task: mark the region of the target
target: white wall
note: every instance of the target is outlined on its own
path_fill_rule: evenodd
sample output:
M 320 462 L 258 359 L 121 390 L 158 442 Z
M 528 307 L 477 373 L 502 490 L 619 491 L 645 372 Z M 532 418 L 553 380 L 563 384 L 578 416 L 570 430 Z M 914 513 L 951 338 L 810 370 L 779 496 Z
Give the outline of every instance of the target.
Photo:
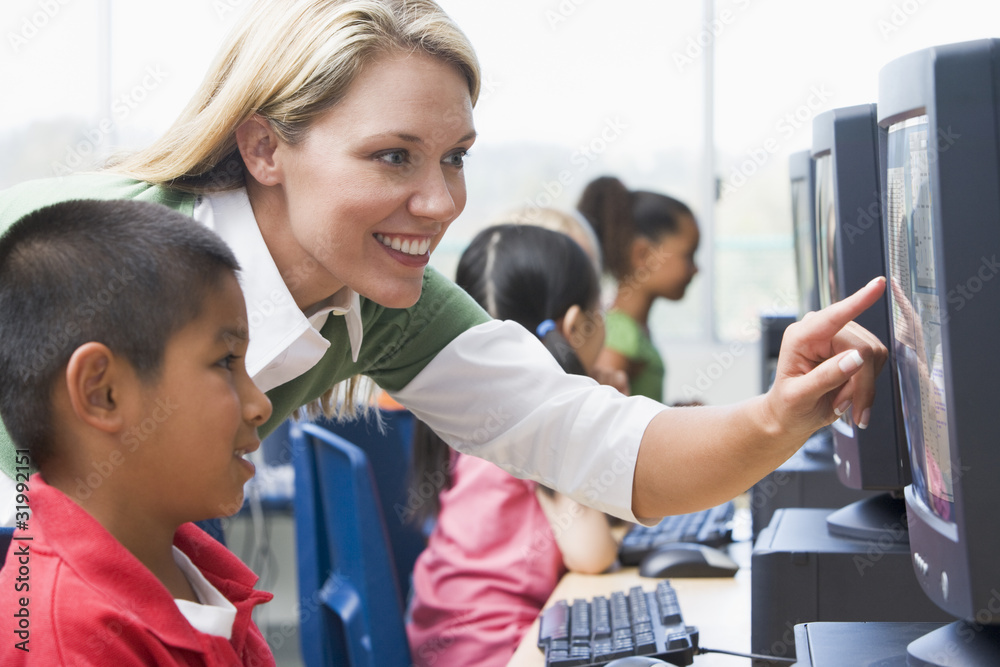
M 667 365 L 667 381 L 665 394 L 667 403 L 698 401 L 707 405 L 719 405 L 737 402 L 761 393 L 761 345 L 759 341 L 747 342 L 676 341 L 657 343 Z

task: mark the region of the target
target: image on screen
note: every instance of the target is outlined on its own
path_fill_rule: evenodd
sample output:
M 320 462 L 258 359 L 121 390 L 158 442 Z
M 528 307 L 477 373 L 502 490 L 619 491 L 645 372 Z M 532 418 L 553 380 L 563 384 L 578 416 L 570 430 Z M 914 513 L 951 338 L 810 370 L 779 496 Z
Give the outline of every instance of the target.
M 799 317 L 803 316 L 807 312 L 814 309 L 813 299 L 812 295 L 815 289 L 815 253 L 813 245 L 814 232 L 809 188 L 811 183 L 806 179 L 792 180 L 791 187 L 795 248 L 795 255 L 799 294 Z
M 817 259 L 820 305 L 824 308 L 840 300 L 841 296 L 837 287 L 836 264 L 836 250 L 837 228 L 836 207 L 834 193 L 834 175 L 832 154 L 827 154 L 818 158 L 815 163 L 816 193 Z
M 910 453 L 914 490 L 927 511 L 946 521 L 954 522 L 954 496 L 948 430 L 948 417 L 943 380 L 945 372 L 941 341 L 941 315 L 939 289 L 935 275 L 933 225 L 929 181 L 929 123 L 926 114 L 890 126 L 888 134 L 887 171 L 887 220 L 889 239 L 888 266 L 894 337 L 905 424 Z

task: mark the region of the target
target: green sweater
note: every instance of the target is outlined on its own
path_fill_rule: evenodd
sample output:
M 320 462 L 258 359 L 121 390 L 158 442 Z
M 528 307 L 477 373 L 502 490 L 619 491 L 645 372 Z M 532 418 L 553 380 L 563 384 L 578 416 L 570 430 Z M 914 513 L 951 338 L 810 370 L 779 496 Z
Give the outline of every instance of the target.
M 618 310 L 610 310 L 606 316 L 606 333 L 605 346 L 621 354 L 640 369 L 634 376 L 630 377 L 630 386 L 631 394 L 645 396 L 661 402 L 666 372 L 664 362 L 645 329 L 627 314 Z
M 320 332 L 332 344 L 321 360 L 306 373 L 267 392 L 273 406 L 272 418 L 259 429 L 262 439 L 296 409 L 317 399 L 338 383 L 359 374 L 368 376 L 384 389 L 391 391 L 402 389 L 450 342 L 463 332 L 491 318 L 463 291 L 432 268 L 425 271 L 421 296 L 415 305 L 407 309 L 389 309 L 361 296 L 360 301 L 363 326 L 363 342 L 358 361 L 353 363 L 346 325 L 343 317 L 330 317 Z M 111 173 L 95 173 L 26 182 L 0 193 L 0 232 L 4 232 L 17 219 L 45 205 L 73 199 L 123 199 L 148 201 L 163 204 L 188 215 L 193 215 L 195 195 L 174 191 Z M 9 476 L 14 477 L 15 446 L 0 423 L 0 469 Z

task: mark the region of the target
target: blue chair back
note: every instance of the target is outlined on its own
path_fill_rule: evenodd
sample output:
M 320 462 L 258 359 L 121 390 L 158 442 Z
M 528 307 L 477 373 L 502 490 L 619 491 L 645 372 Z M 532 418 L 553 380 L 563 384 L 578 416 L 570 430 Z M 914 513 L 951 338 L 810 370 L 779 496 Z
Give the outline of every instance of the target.
M 409 474 L 415 417 L 407 410 L 379 410 L 378 415 L 382 422 L 381 430 L 374 416 L 341 422 L 323 419 L 313 422 L 364 450 L 372 466 L 377 490 L 383 511 L 401 592 L 404 600 L 409 598 L 413 568 L 417 558 L 426 546 L 426 537 L 419 526 L 409 520 L 416 503 L 409 498 Z M 423 498 L 416 498 L 415 502 L 423 502 Z
M 292 425 L 291 438 L 295 471 L 295 497 L 294 501 L 300 604 L 300 638 L 303 659 L 307 667 L 379 667 L 411 664 L 404 623 L 403 605 L 380 501 L 375 491 L 372 471 L 364 452 L 346 440 L 315 424 Z
M 2 568 L 5 561 L 8 550 L 13 537 L 14 527 L 0 527 L 0 568 Z
M 213 518 L 196 522 L 199 527 L 224 546 L 227 546 L 222 518 Z

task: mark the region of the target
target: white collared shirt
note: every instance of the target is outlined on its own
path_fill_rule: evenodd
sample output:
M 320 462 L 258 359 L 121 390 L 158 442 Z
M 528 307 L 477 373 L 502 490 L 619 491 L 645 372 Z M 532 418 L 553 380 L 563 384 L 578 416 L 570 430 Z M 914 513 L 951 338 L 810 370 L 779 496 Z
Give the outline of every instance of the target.
M 516 324 L 492 321 L 463 332 L 443 348 L 404 389 L 392 394 L 455 448 L 490 460 L 518 477 L 532 479 L 596 508 L 632 521 L 631 494 L 637 449 L 646 425 L 665 406 L 642 397 L 627 398 L 584 377 L 566 375 L 537 338 Z M 241 281 L 247 305 L 250 341 L 247 357 L 248 372 L 264 392 L 301 376 L 320 361 L 331 345 L 319 332 L 331 313 L 345 316 L 353 359 L 357 360 L 363 336 L 359 296 L 347 286 L 307 315 L 296 305 L 263 240 L 244 189 L 198 197 L 193 217 L 215 231 L 229 244 L 242 268 Z
M 250 341 L 247 353 L 247 371 L 261 391 L 268 391 L 305 373 L 323 357 L 331 344 L 319 333 L 330 314 L 345 316 L 351 345 L 352 358 L 356 361 L 362 344 L 363 333 L 358 294 L 348 287 L 342 288 L 307 317 L 296 304 L 262 237 L 245 189 L 200 195 L 195 204 L 193 218 L 218 233 L 230 247 L 241 265 L 240 280 L 246 303 Z
M 237 611 L 234 605 L 211 584 L 185 553 L 175 546 L 172 546 L 173 559 L 187 579 L 199 600 L 199 603 L 178 599 L 174 600 L 182 614 L 195 629 L 203 633 L 230 639 Z

